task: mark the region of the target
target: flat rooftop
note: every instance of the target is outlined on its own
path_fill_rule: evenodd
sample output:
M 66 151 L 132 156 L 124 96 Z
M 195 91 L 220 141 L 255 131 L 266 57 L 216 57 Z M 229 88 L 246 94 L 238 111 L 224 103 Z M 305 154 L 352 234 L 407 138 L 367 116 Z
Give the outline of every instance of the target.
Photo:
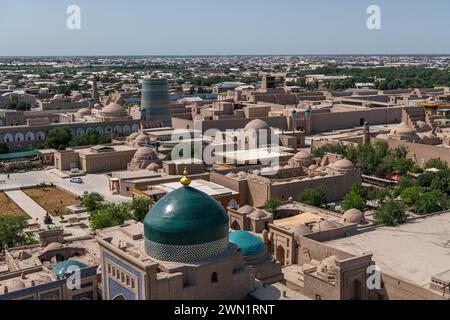
M 326 244 L 351 254 L 358 255 L 366 253 L 372 253 L 375 261 L 383 273 L 392 275 L 414 283 L 422 287 L 427 287 L 430 283 L 432 277 L 449 270 L 450 266 L 450 212 L 443 214 L 413 221 L 398 227 L 382 227 L 350 237 L 327 242 Z
M 216 152 L 215 154 L 216 158 L 222 158 L 232 162 L 244 163 L 248 161 L 269 160 L 278 158 L 282 157 L 293 156 L 293 149 L 285 147 L 276 147 L 272 148 L 264 148 L 247 150 L 243 150 L 224 152 Z
M 295 216 L 290 217 L 282 219 L 276 220 L 273 223 L 274 225 L 288 229 L 293 226 L 300 224 L 307 224 L 316 222 L 320 222 L 322 220 L 320 216 L 316 214 L 310 213 L 302 213 Z
M 214 183 L 206 180 L 198 179 L 200 180 L 193 180 L 190 185 L 190 187 L 194 188 L 203 192 L 213 197 L 217 196 L 230 195 L 234 195 L 239 193 L 235 191 Z M 162 190 L 167 193 L 171 192 L 182 187 L 183 187 L 178 181 L 176 182 L 166 183 L 155 186 L 156 189 Z

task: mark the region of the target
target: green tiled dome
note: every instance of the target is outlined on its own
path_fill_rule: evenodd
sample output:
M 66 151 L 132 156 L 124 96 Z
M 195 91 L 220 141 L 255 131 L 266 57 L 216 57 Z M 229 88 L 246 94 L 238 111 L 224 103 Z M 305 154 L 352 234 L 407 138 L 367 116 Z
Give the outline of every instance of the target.
M 175 246 L 189 246 L 209 243 L 228 238 L 228 217 L 224 209 L 219 202 L 205 193 L 188 186 L 184 186 L 168 194 L 157 202 L 149 212 L 145 218 L 144 223 L 144 228 L 145 238 L 153 243 Z
M 60 278 L 65 278 L 67 273 L 71 267 L 78 267 L 79 269 L 83 269 L 89 267 L 83 263 L 79 261 L 73 260 L 67 260 L 59 263 L 54 267 L 51 271 L 55 274 Z
M 230 234 L 229 239 L 231 243 L 235 244 L 242 252 L 244 256 L 248 257 L 249 256 L 256 256 L 265 253 L 265 246 L 262 240 L 257 236 L 249 232 L 245 231 L 235 231 Z

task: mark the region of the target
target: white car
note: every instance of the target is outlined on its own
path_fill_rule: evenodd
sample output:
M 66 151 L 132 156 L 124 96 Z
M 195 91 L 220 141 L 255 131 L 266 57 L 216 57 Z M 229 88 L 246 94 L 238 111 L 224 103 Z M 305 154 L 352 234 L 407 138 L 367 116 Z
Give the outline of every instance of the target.
M 83 183 L 83 180 L 79 177 L 74 177 L 70 179 L 70 182 L 73 183 Z

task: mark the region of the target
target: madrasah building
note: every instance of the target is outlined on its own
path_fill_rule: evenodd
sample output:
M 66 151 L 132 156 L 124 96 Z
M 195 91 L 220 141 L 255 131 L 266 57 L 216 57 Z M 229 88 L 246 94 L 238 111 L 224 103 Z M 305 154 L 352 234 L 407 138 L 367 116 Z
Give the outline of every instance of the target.
M 126 222 L 124 226 L 110 228 L 100 231 L 96 237 L 100 247 L 100 261 L 102 277 L 102 299 L 107 300 L 224 300 L 237 300 L 246 299 L 255 288 L 255 279 L 262 279 L 266 282 L 276 282 L 282 278 L 281 267 L 267 252 L 263 241 L 257 236 L 245 231 L 229 233 L 229 218 L 224 208 L 212 197 L 190 186 L 190 180 L 186 170 L 181 182 L 183 187 L 171 192 L 157 202 L 146 216 L 143 228 L 141 223 Z

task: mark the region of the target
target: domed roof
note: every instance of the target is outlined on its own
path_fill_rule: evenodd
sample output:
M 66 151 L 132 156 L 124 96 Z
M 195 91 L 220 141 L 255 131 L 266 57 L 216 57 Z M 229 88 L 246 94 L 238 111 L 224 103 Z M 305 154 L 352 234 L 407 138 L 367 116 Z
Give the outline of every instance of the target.
M 144 219 L 144 230 L 146 246 L 146 252 L 151 256 L 159 260 L 167 261 L 188 262 L 201 261 L 222 253 L 228 245 L 228 216 L 224 208 L 213 198 L 203 192 L 186 185 L 169 193 L 158 201 L 152 208 Z
M 49 244 L 45 249 L 46 251 L 53 250 L 58 250 L 64 247 L 63 244 L 62 244 L 58 242 L 53 242 Z
M 144 146 L 144 147 L 139 148 L 136 152 L 133 158 L 136 160 L 141 161 L 150 161 L 159 159 L 155 151 L 149 147 Z
M 83 97 L 81 93 L 77 92 L 78 93 L 74 93 L 71 97 L 71 101 L 74 102 L 80 101 Z
M 110 117 L 120 117 L 127 116 L 127 112 L 126 112 L 125 108 L 118 104 L 114 102 L 109 104 L 101 110 L 102 114 L 102 115 Z
M 343 221 L 347 223 L 355 223 L 359 224 L 363 222 L 364 218 L 364 215 L 360 210 L 356 209 L 351 209 L 347 211 L 346 211 L 343 216 Z
M 315 232 L 316 231 L 323 231 L 335 229 L 338 227 L 342 226 L 342 225 L 334 221 L 326 220 L 325 221 L 321 221 L 317 224 L 315 224 L 313 228 Z
M 65 278 L 68 271 L 70 272 L 69 268 L 76 267 L 80 268 L 78 269 L 83 269 L 88 267 L 87 265 L 79 261 L 73 260 L 67 260 L 59 263 L 54 267 L 51 271 L 55 274 L 60 278 Z
M 302 150 L 300 151 L 294 155 L 294 159 L 301 160 L 312 160 L 313 158 L 313 157 L 308 151 Z
M 317 268 L 317 271 L 323 275 L 329 278 L 335 278 L 336 274 L 336 263 L 337 257 L 335 256 L 330 256 L 322 261 Z
M 339 160 L 334 163 L 333 162 L 333 167 L 337 169 L 342 169 L 347 170 L 354 169 L 354 166 L 352 162 L 347 159 L 343 159 Z
M 303 223 L 300 223 L 290 228 L 290 232 L 294 233 L 294 236 L 300 236 L 313 233 L 313 231 Z
M 236 245 L 246 257 L 259 255 L 265 253 L 266 248 L 262 240 L 257 236 L 249 232 L 245 231 L 235 231 L 229 234 L 229 239 L 230 237 L 230 242 Z
M 141 144 L 147 143 L 149 139 L 149 138 L 146 134 L 142 133 L 140 134 L 135 138 L 134 142 L 140 145 Z
M 409 127 L 405 122 L 401 122 L 400 124 L 391 130 L 391 134 L 394 135 L 406 136 L 410 136 L 414 134 L 414 130 Z
M 255 210 L 254 207 L 253 207 L 249 205 L 245 205 L 241 207 L 238 210 L 239 213 L 248 214 L 249 214 Z
M 253 219 L 257 220 L 265 218 L 267 218 L 267 214 L 262 210 L 261 209 L 257 209 L 247 216 Z
M 265 121 L 258 119 L 256 119 L 251 121 L 245 126 L 244 130 L 255 130 L 268 129 L 269 127 L 269 126 Z
M 89 108 L 81 108 L 83 109 L 79 109 L 77 113 L 76 112 L 77 116 L 83 116 L 90 115 L 91 113 L 91 109 Z

